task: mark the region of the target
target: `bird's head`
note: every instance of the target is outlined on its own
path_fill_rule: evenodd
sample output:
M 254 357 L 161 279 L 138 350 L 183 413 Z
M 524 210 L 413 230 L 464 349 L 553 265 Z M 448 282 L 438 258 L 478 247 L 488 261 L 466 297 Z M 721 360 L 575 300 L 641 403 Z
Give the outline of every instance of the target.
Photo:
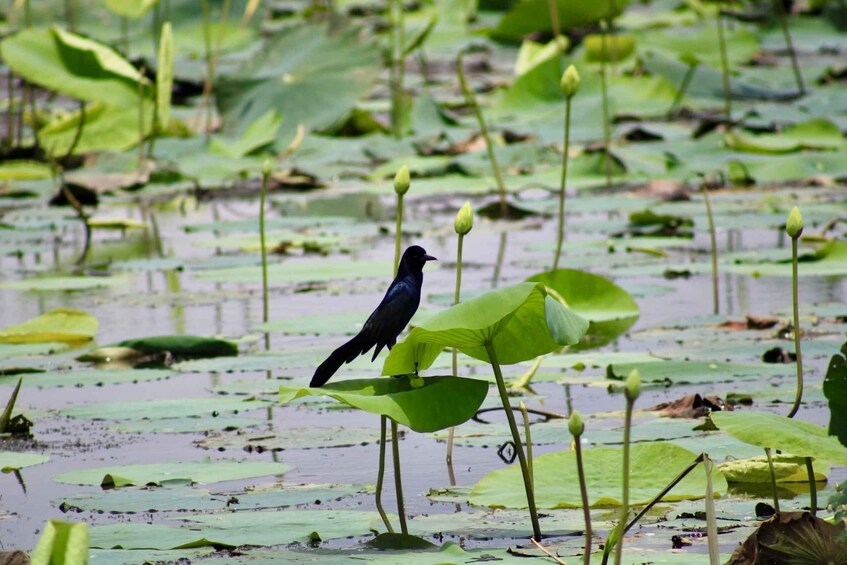
M 401 265 L 410 271 L 421 271 L 425 263 L 429 261 L 438 261 L 435 257 L 428 255 L 422 247 L 414 245 L 407 248 L 404 253 L 401 260 Z

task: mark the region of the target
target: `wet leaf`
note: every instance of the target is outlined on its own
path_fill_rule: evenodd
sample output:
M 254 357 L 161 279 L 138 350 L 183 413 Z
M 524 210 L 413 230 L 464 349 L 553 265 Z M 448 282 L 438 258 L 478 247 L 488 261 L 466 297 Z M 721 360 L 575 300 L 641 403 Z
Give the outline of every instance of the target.
M 376 414 L 388 416 L 397 422 L 419 432 L 430 432 L 460 424 L 473 416 L 487 395 L 488 383 L 480 380 L 447 376 L 423 378 L 423 386 L 414 387 L 409 378 L 386 378 L 350 380 L 330 383 L 320 388 L 303 388 L 280 386 L 279 401 L 284 404 L 305 396 L 329 396 L 352 407 Z
M 770 467 L 766 456 L 760 456 L 751 458 L 727 461 L 717 466 L 725 476 L 728 483 L 756 483 L 771 484 L 771 476 Z M 807 483 L 809 479 L 804 457 L 797 457 L 781 454 L 772 455 L 774 475 L 776 482 L 796 482 Z M 813 466 L 816 481 L 826 481 L 829 473 L 829 464 L 816 461 Z
M 88 469 L 63 473 L 53 477 L 56 481 L 67 484 L 102 486 L 106 488 L 134 485 L 159 484 L 177 481 L 187 481 L 193 484 L 204 484 L 224 481 L 256 478 L 271 475 L 278 476 L 289 470 L 290 466 L 280 463 L 205 459 L 192 462 L 137 464 Z
M 532 33 L 551 31 L 552 27 L 547 0 L 527 0 L 513 4 L 511 8 L 500 20 L 497 26 L 492 33 L 495 38 L 508 41 L 516 41 Z M 620 13 L 627 5 L 629 1 L 617 2 L 591 2 L 587 0 L 580 0 L 573 2 L 567 2 L 563 0 L 557 0 L 558 19 L 562 32 L 578 27 L 583 27 L 595 24 L 602 19 L 612 17 Z
M 56 520 L 50 520 L 45 527 L 32 554 L 32 565 L 87 565 L 89 557 L 89 537 L 88 526 L 85 522 L 73 523 Z
M 630 504 L 645 505 L 696 458 L 695 454 L 678 446 L 660 442 L 633 445 L 631 449 Z M 574 450 L 540 455 L 534 459 L 533 467 L 536 502 L 539 508 L 581 508 L 581 497 L 577 475 Z M 590 505 L 596 507 L 619 505 L 622 488 L 620 476 L 622 450 L 615 448 L 594 448 L 583 451 L 585 477 Z M 511 466 L 490 473 L 476 484 L 470 496 L 470 502 L 475 505 L 504 508 L 526 508 L 526 497 L 522 490 L 522 479 L 518 466 Z M 706 486 L 704 473 L 699 465 L 663 499 L 668 501 L 703 498 Z M 714 493 L 726 493 L 726 481 L 718 470 L 713 471 Z
M 4 473 L 8 473 L 30 466 L 42 464 L 50 460 L 50 457 L 46 455 L 22 452 L 0 451 L 0 470 Z
M 0 330 L 0 343 L 41 343 L 48 342 L 77 343 L 91 340 L 96 334 L 98 329 L 98 322 L 94 317 L 80 310 L 66 309 L 55 309 L 19 325 L 8 326 Z

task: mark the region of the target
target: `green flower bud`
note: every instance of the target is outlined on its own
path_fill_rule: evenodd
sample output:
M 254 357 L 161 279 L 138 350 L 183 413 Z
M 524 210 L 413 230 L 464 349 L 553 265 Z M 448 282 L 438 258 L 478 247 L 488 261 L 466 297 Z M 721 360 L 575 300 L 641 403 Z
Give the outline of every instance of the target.
M 560 88 L 563 94 L 568 98 L 570 98 L 577 93 L 580 85 L 580 77 L 574 65 L 569 65 L 562 77 L 560 83 Z
M 457 234 L 463 236 L 470 232 L 473 226 L 473 210 L 469 201 L 466 201 L 457 214 L 454 223 L 454 228 Z
M 579 436 L 583 433 L 584 429 L 584 424 L 581 415 L 578 411 L 574 410 L 571 415 L 568 421 L 568 427 L 571 434 L 575 437 Z
M 799 238 L 803 231 L 804 226 L 803 223 L 803 219 L 800 210 L 795 205 L 790 213 L 787 221 L 785 230 L 788 235 L 793 239 Z
M 399 195 L 404 195 L 408 190 L 410 186 L 410 172 L 407 166 L 403 165 L 398 171 L 395 176 L 394 185 L 395 192 Z
M 264 162 L 262 169 L 262 174 L 264 178 L 270 177 L 271 174 L 273 170 L 273 162 L 269 159 Z
M 637 369 L 633 369 L 627 378 L 625 384 L 625 395 L 628 401 L 635 401 L 641 393 L 641 385 L 640 374 Z

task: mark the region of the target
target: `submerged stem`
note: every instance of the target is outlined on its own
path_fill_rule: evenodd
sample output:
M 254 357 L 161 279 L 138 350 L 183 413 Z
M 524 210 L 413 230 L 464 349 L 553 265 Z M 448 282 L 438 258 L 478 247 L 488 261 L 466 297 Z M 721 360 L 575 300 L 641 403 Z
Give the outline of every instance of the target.
M 527 461 L 513 413 L 509 401 L 504 379 L 492 343 L 486 342 L 486 349 L 495 377 L 500 398 L 507 417 L 508 423 L 519 461 L 527 498 L 528 505 L 533 532 L 533 538 L 540 542 L 542 537 L 536 509 L 533 489 Z
M 799 308 L 798 286 L 798 237 L 792 237 L 792 294 L 793 310 L 794 338 L 796 354 L 796 364 L 797 386 L 794 403 L 788 415 L 792 419 L 799 409 L 802 398 L 804 385 L 803 376 L 802 356 L 801 352 L 800 343 Z

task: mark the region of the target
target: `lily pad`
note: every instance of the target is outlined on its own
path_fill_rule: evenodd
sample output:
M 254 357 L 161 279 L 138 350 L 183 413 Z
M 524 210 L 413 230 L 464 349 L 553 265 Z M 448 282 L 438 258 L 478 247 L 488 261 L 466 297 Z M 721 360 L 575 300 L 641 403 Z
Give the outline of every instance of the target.
M 270 475 L 280 476 L 290 469 L 289 465 L 280 463 L 225 460 L 212 460 L 207 458 L 199 461 L 154 464 L 138 464 L 98 468 L 66 472 L 53 478 L 60 483 L 112 487 L 119 487 L 133 485 L 159 484 L 177 481 L 188 481 L 194 484 L 203 484 L 234 480 L 255 478 Z
M 85 312 L 78 310 L 61 308 L 53 310 L 19 325 L 8 326 L 0 330 L 0 343 L 43 343 L 48 342 L 77 343 L 91 340 L 97 334 L 98 326 L 97 319 Z
M 633 445 L 630 452 L 630 502 L 633 506 L 646 504 L 665 487 L 696 458 L 696 454 L 670 443 L 655 442 Z M 540 455 L 533 460 L 533 471 L 536 499 L 539 508 L 577 508 L 582 506 L 574 450 Z M 620 474 L 622 466 L 622 450 L 613 448 L 595 448 L 582 451 L 590 507 L 619 506 L 622 489 Z M 520 469 L 515 465 L 489 473 L 475 485 L 469 499 L 471 504 L 501 508 L 527 508 Z M 662 500 L 670 501 L 701 498 L 705 496 L 706 480 L 701 466 L 697 467 L 670 491 Z M 716 468 L 713 472 L 713 487 L 716 494 L 726 493 L 727 484 L 723 476 Z
M 284 404 L 301 397 L 326 395 L 351 406 L 369 412 L 390 417 L 395 421 L 419 432 L 430 432 L 460 424 L 471 418 L 482 404 L 488 392 L 488 383 L 480 380 L 449 376 L 418 379 L 405 378 L 385 378 L 352 380 L 330 383 L 319 388 L 280 387 L 279 400 Z
M 0 469 L 3 473 L 7 473 L 21 469 L 25 467 L 42 464 L 50 460 L 50 457 L 46 455 L 22 452 L 0 451 Z

